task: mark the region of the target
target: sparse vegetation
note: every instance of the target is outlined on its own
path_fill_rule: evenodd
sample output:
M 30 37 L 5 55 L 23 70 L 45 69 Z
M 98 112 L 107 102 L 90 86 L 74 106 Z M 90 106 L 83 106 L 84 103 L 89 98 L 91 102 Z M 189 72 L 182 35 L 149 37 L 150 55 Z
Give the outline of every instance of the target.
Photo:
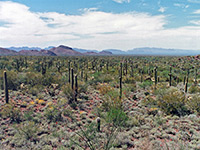
M 68 149 L 88 149 L 92 150 L 143 149 L 200 149 L 198 125 L 200 121 L 200 100 L 199 75 L 195 68 L 198 68 L 199 61 L 192 57 L 159 57 L 113 56 L 103 57 L 105 56 L 54 57 L 10 56 L 0 57 L 0 94 L 0 148 L 5 149 Z M 9 101 L 6 105 L 3 77 L 3 71 L 7 71 L 7 80 L 9 97 Z

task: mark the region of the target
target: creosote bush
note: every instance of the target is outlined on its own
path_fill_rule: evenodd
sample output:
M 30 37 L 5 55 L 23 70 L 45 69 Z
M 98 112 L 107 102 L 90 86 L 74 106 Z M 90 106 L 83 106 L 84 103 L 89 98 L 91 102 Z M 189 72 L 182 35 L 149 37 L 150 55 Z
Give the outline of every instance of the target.
M 21 120 L 22 115 L 20 109 L 17 107 L 15 107 L 15 104 L 11 103 L 7 104 L 6 104 L 1 108 L 1 112 L 0 113 L 3 118 L 11 118 L 9 119 L 13 122 L 17 122 L 18 124 Z
M 164 92 L 159 94 L 157 97 L 157 103 L 158 107 L 159 107 L 167 114 L 169 114 L 181 116 L 188 114 L 189 114 L 189 110 L 187 109 L 186 104 L 185 106 L 187 100 L 185 94 L 181 91 L 180 91 L 176 88 L 172 88 L 174 87 L 170 88 Z
M 188 91 L 189 91 L 190 94 L 199 93 L 200 93 L 200 87 L 198 86 L 193 85 L 191 86 L 190 86 Z
M 44 112 L 44 116 L 50 121 L 54 122 L 58 121 L 62 121 L 63 117 L 62 119 L 62 114 L 61 110 L 60 110 L 55 106 L 50 106 L 49 108 L 48 106 Z
M 199 95 L 195 94 L 197 95 L 191 95 L 193 96 L 189 97 L 186 103 L 187 107 L 191 112 L 195 113 L 199 113 L 200 115 L 200 95 L 198 94 Z

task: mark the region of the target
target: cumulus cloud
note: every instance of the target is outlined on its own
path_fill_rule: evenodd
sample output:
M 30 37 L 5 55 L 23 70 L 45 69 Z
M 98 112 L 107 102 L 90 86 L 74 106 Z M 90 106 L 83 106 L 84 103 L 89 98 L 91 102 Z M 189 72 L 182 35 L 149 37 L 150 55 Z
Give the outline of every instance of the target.
M 174 6 L 179 7 L 185 9 L 189 8 L 189 5 L 188 5 L 181 3 L 175 3 Z
M 166 10 L 166 8 L 164 7 L 160 7 L 158 11 L 162 13 L 164 13 Z
M 130 3 L 131 0 L 113 0 L 114 2 L 121 3 Z
M 188 0 L 188 2 L 193 3 L 200 3 L 200 0 Z
M 27 6 L 18 3 L 10 2 L 0 2 L 0 47 L 15 46 L 38 46 L 45 47 L 50 45 L 54 45 L 56 46 L 62 44 L 76 47 L 92 49 L 98 49 L 117 48 L 126 50 L 138 47 L 148 46 L 153 47 L 176 48 L 195 49 L 200 48 L 200 43 L 199 39 L 200 31 L 200 27 L 196 26 L 186 27 L 171 29 L 165 29 L 164 27 L 167 23 L 167 18 L 163 15 L 158 15 L 154 16 L 147 13 L 130 12 L 126 13 L 111 13 L 99 11 L 94 9 L 90 10 L 86 10 L 80 15 L 68 15 L 55 12 L 31 12 Z
M 192 13 L 195 14 L 200 14 L 200 9 L 196 10 Z

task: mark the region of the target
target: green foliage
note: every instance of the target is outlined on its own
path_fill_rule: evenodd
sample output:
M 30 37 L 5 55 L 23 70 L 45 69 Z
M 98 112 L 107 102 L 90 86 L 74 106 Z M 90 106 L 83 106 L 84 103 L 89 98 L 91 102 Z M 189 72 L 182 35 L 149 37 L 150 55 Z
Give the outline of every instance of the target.
M 151 81 L 145 81 L 141 83 L 140 82 L 139 86 L 144 89 L 152 85 L 154 83 Z
M 47 107 L 49 108 L 45 109 L 44 114 L 44 116 L 49 120 L 53 122 L 62 121 L 63 117 L 62 119 L 62 113 L 60 109 L 59 109 L 55 106 L 50 106 L 52 107 Z
M 24 116 L 23 114 L 24 120 L 29 121 L 30 121 L 34 120 L 33 113 L 33 111 L 31 110 L 24 112 Z
M 65 84 L 63 87 L 62 85 L 62 90 L 65 95 L 69 101 L 70 104 L 74 99 L 74 91 L 71 87 L 71 85 L 72 84 L 69 83 Z
M 186 97 L 184 93 L 175 88 L 169 88 L 169 89 L 164 92 L 165 93 L 160 93 L 157 98 L 157 103 L 158 107 L 160 107 L 165 113 L 175 115 L 181 116 L 185 115 L 189 113 L 189 111 L 186 106 L 185 103 L 186 105 Z
M 112 107 L 111 107 L 109 111 L 108 110 L 106 118 L 107 122 L 112 123 L 114 126 L 119 127 L 125 125 L 127 120 L 128 120 L 128 117 L 123 110 L 118 108 Z
M 200 113 L 200 95 L 196 95 L 198 94 L 194 95 L 191 95 L 193 96 L 189 97 L 186 104 L 187 104 L 187 108 L 192 112 L 194 113 L 195 112 Z
M 199 93 L 200 91 L 200 87 L 198 86 L 193 85 L 191 86 L 190 86 L 189 90 L 188 90 L 190 94 Z
M 13 122 L 17 122 L 18 124 L 21 120 L 22 115 L 20 109 L 17 107 L 15 107 L 15 104 L 11 103 L 9 104 L 5 104 L 2 108 L 0 113 L 3 118 L 11 118 L 9 119 Z
M 35 122 L 30 121 L 26 121 L 21 123 L 17 126 L 16 127 L 17 132 L 18 130 L 18 135 L 15 135 L 21 138 L 23 137 L 24 138 L 27 140 L 33 141 L 35 144 L 38 140 L 38 136 L 37 135 L 40 131 L 40 127 L 37 123 L 36 125 Z

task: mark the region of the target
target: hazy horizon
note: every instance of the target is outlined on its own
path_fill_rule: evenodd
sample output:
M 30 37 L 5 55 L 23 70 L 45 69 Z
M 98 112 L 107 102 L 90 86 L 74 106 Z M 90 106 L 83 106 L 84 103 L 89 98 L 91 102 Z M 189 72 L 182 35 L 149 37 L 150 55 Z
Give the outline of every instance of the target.
M 167 1 L 163 0 L 150 1 L 144 0 L 76 0 L 43 0 L 41 3 L 41 0 L 9 0 L 11 1 L 3 0 L 0 3 L 0 47 L 9 47 L 13 46 L 18 47 L 26 46 L 31 47 L 39 47 L 44 48 L 52 45 L 56 46 L 60 45 L 64 45 L 75 48 L 95 50 L 114 49 L 119 49 L 125 51 L 136 48 L 145 47 L 152 47 L 169 49 L 200 50 L 200 0 Z

